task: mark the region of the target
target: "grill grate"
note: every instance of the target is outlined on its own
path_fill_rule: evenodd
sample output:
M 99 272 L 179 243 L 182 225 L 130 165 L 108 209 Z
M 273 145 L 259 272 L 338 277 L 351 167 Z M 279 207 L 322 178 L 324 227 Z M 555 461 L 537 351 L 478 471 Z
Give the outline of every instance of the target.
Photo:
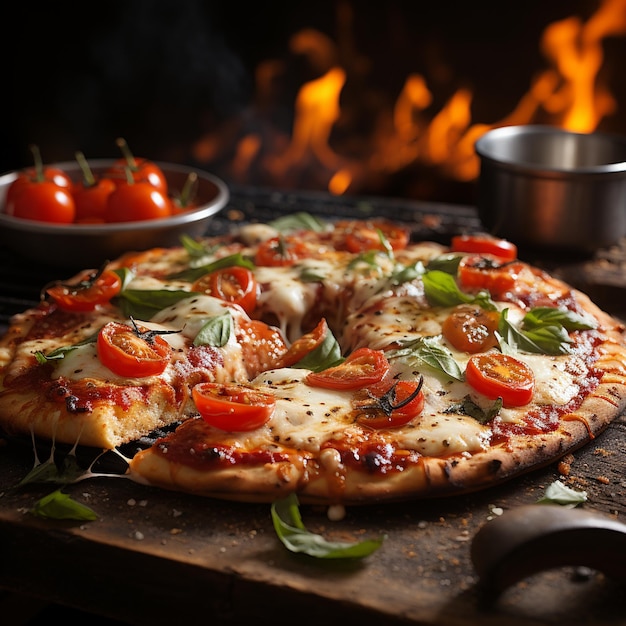
M 337 197 L 319 192 L 290 192 L 244 187 L 231 186 L 229 203 L 219 215 L 213 217 L 208 226 L 207 236 L 227 234 L 235 225 L 248 222 L 268 222 L 282 215 L 302 211 L 327 219 L 382 217 L 410 224 L 414 239 L 423 239 L 447 243 L 451 235 L 479 229 L 479 222 L 474 209 L 466 206 L 419 202 L 377 197 Z M 0 331 L 4 330 L 12 315 L 33 306 L 38 302 L 41 288 L 50 281 L 71 276 L 72 271 L 34 263 L 24 259 L 17 258 L 7 250 L 0 250 Z M 84 268 L 76 267 L 76 272 Z

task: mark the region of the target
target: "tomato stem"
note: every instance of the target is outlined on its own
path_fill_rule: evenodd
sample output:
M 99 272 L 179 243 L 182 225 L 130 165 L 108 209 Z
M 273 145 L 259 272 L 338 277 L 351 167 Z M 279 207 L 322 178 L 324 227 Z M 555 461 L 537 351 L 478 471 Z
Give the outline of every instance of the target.
M 30 149 L 33 155 L 34 164 L 35 170 L 35 182 L 44 182 L 43 162 L 41 157 L 41 153 L 39 148 L 36 144 L 31 144 Z
M 181 192 L 180 201 L 181 207 L 187 207 L 193 200 L 196 194 L 197 188 L 198 177 L 196 172 L 191 172 L 187 177 L 185 183 Z
M 122 138 L 117 138 L 116 143 L 120 149 L 131 170 L 135 171 L 137 168 L 137 164 L 135 159 L 126 141 Z
M 75 153 L 75 157 L 81 169 L 85 183 L 85 187 L 91 187 L 95 186 L 96 182 L 95 178 L 91 169 L 84 155 L 80 150 Z

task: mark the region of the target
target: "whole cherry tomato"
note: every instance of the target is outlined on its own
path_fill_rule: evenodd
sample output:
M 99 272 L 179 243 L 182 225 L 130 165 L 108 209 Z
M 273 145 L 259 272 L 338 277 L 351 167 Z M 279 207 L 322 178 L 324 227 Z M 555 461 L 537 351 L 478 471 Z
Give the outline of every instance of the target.
M 172 200 L 173 209 L 174 213 L 180 213 L 197 207 L 196 202 L 198 183 L 198 177 L 196 172 L 190 172 L 180 193 L 181 194 L 174 194 Z
M 49 181 L 34 182 L 23 187 L 7 205 L 6 214 L 23 219 L 62 224 L 73 223 L 75 215 L 75 202 L 70 192 Z
M 147 159 L 134 157 L 125 140 L 120 138 L 116 142 L 123 154 L 123 158 L 117 160 L 105 173 L 106 177 L 110 178 L 118 185 L 124 185 L 127 181 L 127 171 L 130 170 L 131 177 L 137 182 L 144 182 L 149 184 L 161 191 L 164 195 L 168 195 L 168 184 L 165 176 L 160 167 L 153 162 Z
M 82 152 L 76 152 L 76 158 L 81 168 L 83 176 L 82 180 L 74 185 L 73 194 L 76 210 L 75 221 L 79 223 L 91 223 L 104 222 L 106 213 L 109 195 L 117 188 L 113 180 L 102 176 L 96 177 L 93 173 L 89 165 Z
M 19 218 L 56 223 L 69 223 L 73 221 L 75 214 L 75 204 L 71 194 L 72 182 L 67 173 L 58 168 L 43 165 L 40 152 L 37 146 L 31 146 L 35 164 L 34 168 L 30 168 L 21 172 L 8 188 L 5 200 L 5 213 Z
M 106 209 L 104 218 L 106 222 L 126 222 L 159 219 L 168 217 L 172 215 L 172 204 L 168 196 L 147 182 L 133 182 L 131 178 L 127 183 L 118 185 L 114 191 L 108 196 Z

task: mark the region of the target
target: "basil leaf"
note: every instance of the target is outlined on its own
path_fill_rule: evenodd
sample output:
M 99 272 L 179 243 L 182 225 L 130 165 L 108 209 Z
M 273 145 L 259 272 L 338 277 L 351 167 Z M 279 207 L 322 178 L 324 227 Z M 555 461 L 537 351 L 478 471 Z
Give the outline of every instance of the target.
M 38 351 L 35 353 L 35 357 L 38 363 L 43 364 L 50 361 L 63 359 L 67 353 L 81 346 L 96 342 L 99 333 L 98 331 L 85 339 L 75 344 L 60 347 L 55 349 L 48 354 Z
M 113 270 L 120 278 L 122 282 L 122 286 L 121 290 L 123 291 L 134 278 L 135 274 L 129 268 L 124 267 Z
M 154 315 L 160 311 L 182 300 L 199 295 L 194 292 L 182 290 L 149 290 L 127 289 L 119 294 L 115 299 L 115 304 L 119 307 L 126 317 L 148 320 Z
M 280 232 L 285 232 L 301 230 L 309 230 L 317 232 L 323 231 L 324 227 L 322 222 L 307 212 L 296 212 L 278 218 L 267 223 L 272 227 Z
M 552 483 L 546 488 L 544 496 L 537 501 L 537 504 L 557 504 L 562 505 L 568 508 L 573 508 L 581 504 L 587 500 L 587 492 L 574 490 L 564 485 L 561 481 L 557 480 Z
M 424 365 L 429 367 L 436 371 L 444 373 L 449 377 L 456 380 L 463 381 L 464 377 L 458 364 L 449 350 L 440 343 L 440 336 L 432 336 L 428 337 L 423 337 L 404 343 L 400 348 L 388 351 L 386 355 L 388 359 L 403 358 L 414 367 L 418 368 Z
M 502 398 L 496 399 L 491 407 L 486 410 L 483 409 L 474 402 L 469 395 L 464 398 L 462 402 L 453 405 L 447 408 L 444 412 L 445 414 L 453 413 L 470 416 L 480 423 L 483 424 L 491 420 L 497 416 L 502 408 L 503 404 Z
M 582 330 L 589 330 L 597 327 L 595 320 L 568 310 L 564 309 L 549 307 L 538 307 L 530 310 L 523 318 L 522 325 L 525 328 L 535 328 L 548 325 L 563 326 L 567 331 Z
M 336 339 L 330 330 L 328 330 L 322 343 L 306 355 L 291 367 L 296 368 L 308 369 L 314 372 L 319 372 L 339 364 L 344 360 L 341 353 L 341 349 Z
M 304 282 L 323 282 L 325 276 L 320 273 L 318 273 L 312 268 L 303 268 L 299 275 L 299 279 Z
M 237 266 L 244 267 L 248 269 L 254 269 L 254 263 L 249 259 L 245 257 L 240 253 L 235 253 L 198 267 L 191 267 L 174 274 L 169 275 L 167 278 L 183 280 L 189 282 L 193 282 L 204 275 L 220 269 Z
M 316 558 L 333 559 L 354 559 L 366 557 L 381 547 L 386 537 L 382 536 L 376 539 L 355 542 L 329 541 L 319 534 L 314 534 L 307 530 L 302 521 L 298 506 L 298 500 L 294 493 L 285 498 L 272 504 L 271 513 L 274 528 L 279 539 L 288 550 L 295 553 L 303 553 Z
M 96 513 L 89 507 L 73 500 L 70 496 L 61 492 L 61 490 L 57 490 L 39 500 L 30 512 L 39 517 L 53 519 L 68 519 L 84 521 L 92 521 L 98 518 Z
M 445 272 L 453 276 L 457 276 L 459 265 L 464 255 L 450 254 L 442 255 L 431 260 L 426 267 L 427 271 L 432 271 L 437 270 Z
M 505 343 L 516 349 L 532 353 L 548 354 L 553 355 L 566 354 L 570 352 L 569 344 L 572 342 L 564 326 L 554 325 L 539 326 L 528 330 L 517 328 L 508 321 L 508 309 L 504 309 L 501 313 L 498 330 Z
M 195 259 L 201 258 L 209 254 L 214 253 L 218 246 L 214 245 L 207 246 L 202 242 L 196 240 L 186 234 L 182 234 L 180 238 L 181 243 L 187 252 L 190 258 Z
M 400 285 L 404 283 L 409 282 L 423 275 L 425 270 L 422 261 L 418 261 L 414 264 L 406 267 L 400 264 L 395 266 L 390 279 L 392 284 L 396 285 Z
M 194 339 L 193 344 L 195 346 L 206 345 L 214 347 L 222 347 L 227 343 L 233 330 L 233 322 L 231 313 L 227 312 L 222 315 L 214 317 L 208 320 L 200 330 Z
M 486 310 L 496 310 L 495 304 L 492 301 L 489 293 L 485 291 L 481 291 L 474 295 L 467 294 L 461 291 L 458 286 L 454 277 L 449 273 L 439 270 L 429 270 L 422 277 L 426 299 L 433 306 L 452 307 L 457 305 L 466 303 L 475 304 Z

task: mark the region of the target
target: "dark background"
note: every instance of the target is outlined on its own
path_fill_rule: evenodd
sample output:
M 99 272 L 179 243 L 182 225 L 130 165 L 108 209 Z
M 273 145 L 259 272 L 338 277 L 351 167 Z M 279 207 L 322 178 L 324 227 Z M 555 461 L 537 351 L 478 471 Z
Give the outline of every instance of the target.
M 3 74 L 0 170 L 6 171 L 32 164 L 29 144 L 39 144 L 45 162 L 73 159 L 75 151 L 80 149 L 90 158 L 118 157 L 115 137 L 124 136 L 137 156 L 193 164 L 190 147 L 195 140 L 238 118 L 255 116 L 255 70 L 261 61 L 281 58 L 286 68 L 278 93 L 283 102 L 275 121 L 289 132 L 294 97 L 302 83 L 314 77 L 316 69 L 288 52 L 289 36 L 304 28 L 315 28 L 367 60 L 367 70 L 361 74 L 369 89 L 393 100 L 411 72 L 423 73 L 434 95 L 434 111 L 461 85 L 474 89 L 473 121 L 490 123 L 508 114 L 528 88 L 532 76 L 547 64 L 539 49 L 540 36 L 547 24 L 576 14 L 586 20 L 600 5 L 599 1 L 531 0 L 517 3 L 501 2 L 390 1 L 369 3 L 336 1 L 243 3 L 234 1 L 110 0 L 105 3 L 13 3 L 4 7 L 2 23 Z M 623 103 L 625 83 L 622 76 L 626 37 L 607 40 L 606 54 L 619 60 L 603 68 L 603 78 Z M 626 133 L 626 120 L 622 110 L 603 120 L 600 130 Z M 351 29 L 346 38 L 346 15 Z

